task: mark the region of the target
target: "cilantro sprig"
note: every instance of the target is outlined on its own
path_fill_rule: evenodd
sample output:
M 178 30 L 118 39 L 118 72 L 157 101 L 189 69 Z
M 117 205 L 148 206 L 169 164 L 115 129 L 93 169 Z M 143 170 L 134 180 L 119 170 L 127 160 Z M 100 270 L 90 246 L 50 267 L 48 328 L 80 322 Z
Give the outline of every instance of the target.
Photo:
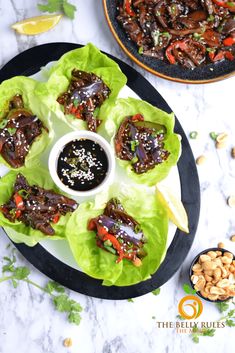
M 194 343 L 199 343 L 199 338 L 200 336 L 204 336 L 213 337 L 215 334 L 216 330 L 214 329 L 205 328 L 199 329 L 199 328 L 195 326 L 192 330 L 191 337 Z
M 79 325 L 81 320 L 81 314 L 82 308 L 80 304 L 74 300 L 70 298 L 66 292 L 64 287 L 53 281 L 48 281 L 46 285 L 43 287 L 33 281 L 29 277 L 30 273 L 30 269 L 25 266 L 16 266 L 16 258 L 14 254 L 10 257 L 12 258 L 6 256 L 3 258 L 4 264 L 2 268 L 2 272 L 3 276 L 0 279 L 0 283 L 7 281 L 11 281 L 14 288 L 17 288 L 21 280 L 37 288 L 50 296 L 53 302 L 54 306 L 57 311 L 62 312 L 67 314 L 67 318 L 69 322 L 74 324 Z
M 76 6 L 69 3 L 68 0 L 48 0 L 47 4 L 38 4 L 37 6 L 40 11 L 45 12 L 53 13 L 56 12 L 61 12 L 71 19 L 74 19 L 75 13 L 77 9 Z

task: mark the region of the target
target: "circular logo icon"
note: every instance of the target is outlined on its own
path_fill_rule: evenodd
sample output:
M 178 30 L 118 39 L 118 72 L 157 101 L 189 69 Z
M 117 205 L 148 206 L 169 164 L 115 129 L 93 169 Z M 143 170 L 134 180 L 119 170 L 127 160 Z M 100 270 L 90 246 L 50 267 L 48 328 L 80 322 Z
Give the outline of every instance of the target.
M 178 305 L 178 310 L 180 315 L 185 319 L 191 320 L 194 319 L 198 318 L 202 313 L 203 309 L 203 305 L 200 299 L 197 297 L 193 295 L 187 295 L 181 299 Z M 189 307 L 189 310 L 185 310 L 188 309 Z

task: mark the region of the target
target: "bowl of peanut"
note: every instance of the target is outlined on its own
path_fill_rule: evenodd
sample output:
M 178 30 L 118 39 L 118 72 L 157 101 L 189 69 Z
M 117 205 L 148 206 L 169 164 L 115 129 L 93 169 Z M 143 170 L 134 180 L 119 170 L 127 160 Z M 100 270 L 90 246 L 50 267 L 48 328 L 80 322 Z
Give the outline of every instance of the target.
M 222 248 L 210 248 L 203 251 L 196 256 L 192 263 L 190 267 L 190 281 L 193 288 L 198 292 L 195 293 L 202 298 L 208 301 L 213 302 L 220 302 L 229 300 L 231 297 L 235 296 L 235 258 L 234 254 L 227 250 Z

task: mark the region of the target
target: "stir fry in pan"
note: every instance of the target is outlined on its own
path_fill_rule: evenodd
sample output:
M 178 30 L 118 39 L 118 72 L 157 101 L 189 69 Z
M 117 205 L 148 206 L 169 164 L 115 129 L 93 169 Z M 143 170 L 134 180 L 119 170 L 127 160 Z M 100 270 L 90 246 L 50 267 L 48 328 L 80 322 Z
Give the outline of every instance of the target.
M 235 56 L 235 1 L 209 0 L 184 0 L 180 1 L 176 0 L 126 0 L 122 1 L 117 1 L 118 14 L 117 19 L 122 26 L 128 36 L 138 47 L 139 54 L 162 60 L 174 65 L 179 64 L 186 68 L 192 69 L 198 66 L 223 60 L 234 60 Z

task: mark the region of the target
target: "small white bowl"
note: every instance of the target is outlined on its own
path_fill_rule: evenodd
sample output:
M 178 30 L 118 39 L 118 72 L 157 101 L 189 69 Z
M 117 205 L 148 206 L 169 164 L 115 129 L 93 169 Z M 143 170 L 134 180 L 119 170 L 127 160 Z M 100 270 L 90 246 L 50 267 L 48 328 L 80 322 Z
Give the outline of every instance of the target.
M 60 189 L 68 194 L 81 197 L 94 195 L 101 191 L 112 183 L 114 177 L 115 167 L 115 159 L 114 154 L 111 147 L 107 141 L 103 137 L 96 133 L 88 131 L 75 131 L 65 135 L 56 142 L 53 147 L 50 153 L 48 163 L 50 174 L 52 178 L 55 183 Z M 93 141 L 97 143 L 102 147 L 106 154 L 108 159 L 108 170 L 105 178 L 101 184 L 94 188 L 90 190 L 86 191 L 77 191 L 70 188 L 62 183 L 57 173 L 57 169 L 58 159 L 65 146 L 70 142 L 74 140 L 79 140 L 82 139 L 88 139 Z

